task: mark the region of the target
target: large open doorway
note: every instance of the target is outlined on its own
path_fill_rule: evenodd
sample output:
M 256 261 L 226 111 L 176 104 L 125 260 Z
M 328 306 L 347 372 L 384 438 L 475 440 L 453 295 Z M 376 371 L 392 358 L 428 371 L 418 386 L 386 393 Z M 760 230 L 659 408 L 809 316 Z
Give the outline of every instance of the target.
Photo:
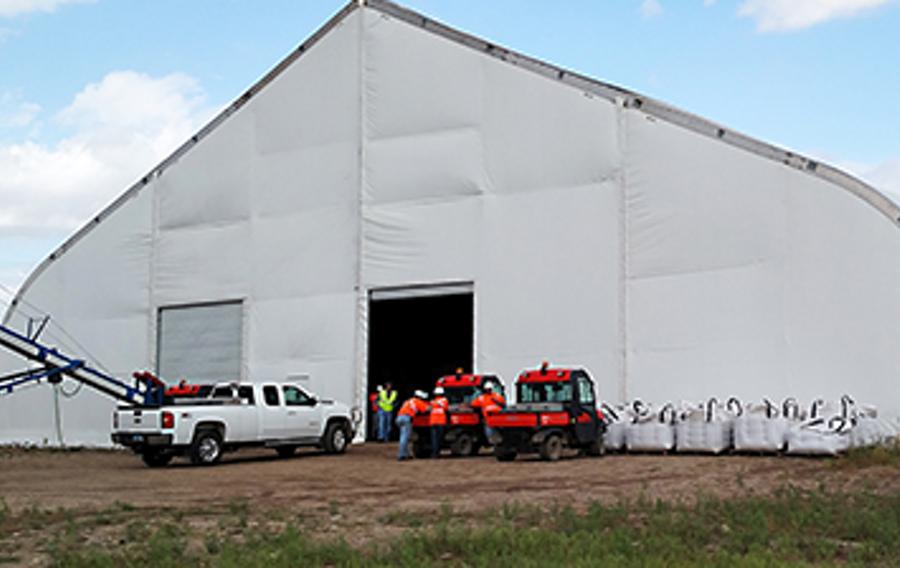
M 473 367 L 474 317 L 474 297 L 470 285 L 372 291 L 369 303 L 368 350 L 368 392 L 373 393 L 376 387 L 390 381 L 398 393 L 398 406 L 418 389 L 431 393 L 437 378 L 461 368 L 468 373 Z M 367 438 L 372 439 L 372 428 L 368 429 Z

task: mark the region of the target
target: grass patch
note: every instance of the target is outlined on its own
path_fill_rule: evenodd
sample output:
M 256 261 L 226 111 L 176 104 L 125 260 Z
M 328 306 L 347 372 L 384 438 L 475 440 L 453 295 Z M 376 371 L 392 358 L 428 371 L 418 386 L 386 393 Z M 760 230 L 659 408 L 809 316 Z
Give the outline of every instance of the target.
M 888 442 L 872 446 L 853 448 L 833 462 L 835 467 L 849 469 L 859 469 L 882 466 L 886 466 L 900 468 L 900 439 L 895 439 Z
M 148 531 L 148 524 L 123 547 L 87 545 L 71 522 L 49 547 L 52 563 L 61 566 L 197 565 L 202 566 L 484 566 L 540 566 L 550 564 L 572 566 L 782 566 L 815 565 L 867 566 L 894 565 L 900 553 L 900 494 L 850 493 L 785 488 L 769 497 L 757 496 L 738 499 L 700 498 L 688 504 L 641 499 L 608 505 L 594 503 L 581 512 L 565 506 L 540 507 L 510 504 L 476 517 L 458 515 L 447 505 L 416 518 L 420 526 L 412 527 L 396 538 L 355 549 L 342 537 L 323 540 L 312 537 L 293 524 L 274 532 L 250 527 L 237 534 L 212 533 L 194 534 L 187 527 L 170 523 Z M 402 523 L 409 511 L 385 515 L 380 522 Z M 191 540 L 198 546 L 185 546 Z

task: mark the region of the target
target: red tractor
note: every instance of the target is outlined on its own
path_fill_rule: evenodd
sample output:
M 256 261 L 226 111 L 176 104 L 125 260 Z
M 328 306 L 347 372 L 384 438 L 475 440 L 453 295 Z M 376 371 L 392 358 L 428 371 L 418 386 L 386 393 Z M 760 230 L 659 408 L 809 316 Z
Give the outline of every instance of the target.
M 584 369 L 551 368 L 545 363 L 540 369 L 521 372 L 516 383 L 517 403 L 499 412 L 488 416 L 488 425 L 495 431 L 492 435 L 495 457 L 500 461 L 512 461 L 520 453 L 539 453 L 542 459 L 552 461 L 559 460 L 565 447 L 575 448 L 590 456 L 601 456 L 604 452 L 603 437 L 606 428 L 602 413 L 597 409 L 593 380 Z
M 436 387 L 442 387 L 449 404 L 447 415 L 447 423 L 442 446 L 449 449 L 454 456 L 470 456 L 477 455 L 482 447 L 490 445 L 486 437 L 482 414 L 478 409 L 473 408 L 471 404 L 483 391 L 486 385 L 490 384 L 494 393 L 504 394 L 503 382 L 495 375 L 461 374 L 443 376 L 436 383 Z M 413 452 L 416 457 L 428 457 L 431 452 L 431 444 L 429 418 L 427 414 L 414 416 Z

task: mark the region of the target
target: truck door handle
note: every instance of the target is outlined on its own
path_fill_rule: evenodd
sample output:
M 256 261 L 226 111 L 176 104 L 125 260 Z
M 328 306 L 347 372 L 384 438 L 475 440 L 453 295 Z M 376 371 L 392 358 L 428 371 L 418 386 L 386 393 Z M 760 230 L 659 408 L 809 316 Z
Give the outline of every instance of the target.
M 288 411 L 287 414 L 289 416 L 294 416 L 296 415 L 296 411 Z

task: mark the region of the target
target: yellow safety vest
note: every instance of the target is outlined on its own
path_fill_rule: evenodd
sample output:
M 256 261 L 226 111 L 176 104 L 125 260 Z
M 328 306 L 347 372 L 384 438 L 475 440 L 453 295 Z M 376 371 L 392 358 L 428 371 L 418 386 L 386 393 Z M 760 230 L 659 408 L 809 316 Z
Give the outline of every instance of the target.
M 386 412 L 392 412 L 394 408 L 394 404 L 397 398 L 397 391 L 394 390 L 389 393 L 385 390 L 381 390 L 379 394 L 377 402 L 379 408 Z

